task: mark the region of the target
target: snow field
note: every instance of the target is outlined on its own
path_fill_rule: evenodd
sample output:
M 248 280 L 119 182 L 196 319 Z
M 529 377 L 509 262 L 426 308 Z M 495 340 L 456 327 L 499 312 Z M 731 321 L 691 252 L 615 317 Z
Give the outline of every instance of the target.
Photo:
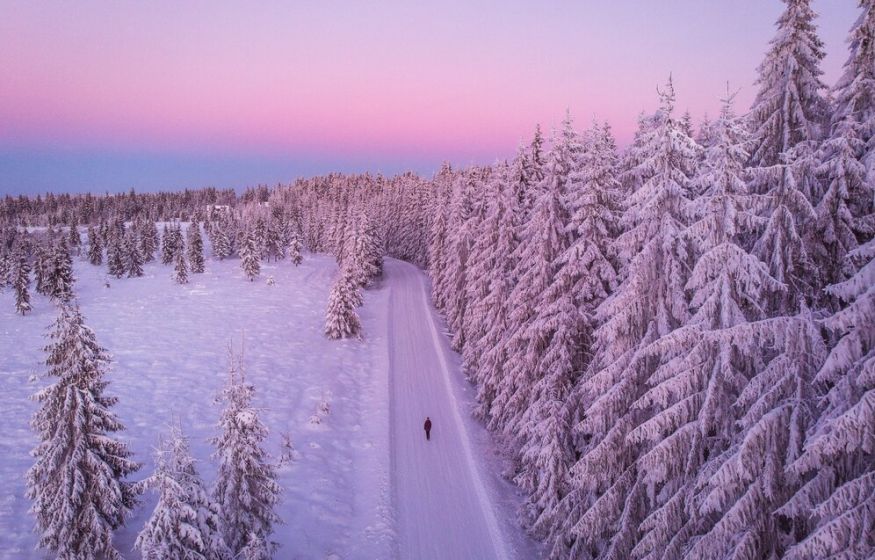
M 262 275 L 253 283 L 245 281 L 239 260 L 208 261 L 205 274 L 191 274 L 189 285 L 176 285 L 171 278 L 172 267 L 147 263 L 144 277 L 106 281 L 105 269 L 76 260 L 76 292 L 87 323 L 114 358 L 107 394 L 120 397 L 114 410 L 128 429 L 119 436 L 128 442 L 143 467 L 132 479 L 141 480 L 153 470 L 152 448 L 171 421 L 178 419 L 189 438 L 202 476 L 209 485 L 216 475 L 208 439 L 214 435 L 220 411 L 213 402 L 227 376 L 229 342 L 239 351 L 243 339 L 245 375 L 256 386 L 255 403 L 271 433 L 268 448 L 278 458 L 282 433 L 288 432 L 300 458 L 280 469 L 278 481 L 285 489 L 278 513 L 285 523 L 277 528 L 273 537 L 281 545 L 277 558 L 384 558 L 392 555 L 392 522 L 389 504 L 388 414 L 386 400 L 386 288 L 368 290 L 360 312 L 365 340 L 328 341 L 322 332 L 328 289 L 336 267 L 331 257 L 310 254 L 297 269 L 288 260 L 262 263 Z M 0 558 L 43 558 L 43 552 L 33 549 L 37 540 L 24 491 L 24 474 L 33 462 L 28 453 L 37 442 L 28 424 L 36 405 L 28 397 L 50 381 L 42 377 L 46 329 L 55 318 L 54 308 L 45 297 L 33 295 L 34 310 L 24 317 L 14 315 L 14 294 L 9 289 L 0 294 L 0 419 L 4 426 L 0 439 Z M 129 559 L 138 557 L 131 546 L 155 503 L 157 496 L 147 493 L 126 526 L 116 533 L 116 545 Z M 266 284 L 268 274 L 276 278 L 274 287 Z M 318 425 L 308 422 L 313 415 L 321 417 Z

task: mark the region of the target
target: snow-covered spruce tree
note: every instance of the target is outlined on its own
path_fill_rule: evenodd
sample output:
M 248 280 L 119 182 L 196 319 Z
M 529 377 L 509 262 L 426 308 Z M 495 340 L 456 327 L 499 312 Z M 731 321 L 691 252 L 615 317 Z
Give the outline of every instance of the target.
M 126 234 L 123 243 L 123 249 L 125 260 L 125 267 L 128 277 L 143 277 L 143 267 L 144 258 L 140 249 L 140 245 L 135 228 L 130 228 Z
M 29 284 L 30 265 L 26 256 L 22 250 L 19 248 L 13 257 L 13 265 L 11 283 L 15 291 L 16 305 L 16 312 L 23 315 L 32 309 L 30 301 Z
M 156 225 L 154 221 L 150 219 L 146 219 L 139 229 L 139 248 L 145 262 L 152 262 L 155 257 L 155 252 L 158 248 L 159 244 L 159 233 Z
M 267 542 L 270 537 L 274 525 L 281 522 L 274 509 L 279 501 L 282 489 L 276 481 L 275 468 L 263 446 L 269 432 L 260 420 L 257 411 L 252 405 L 254 386 L 245 380 L 242 363 L 231 353 L 229 379 L 217 402 L 225 403 L 219 423 L 220 435 L 211 441 L 216 448 L 214 456 L 218 463 L 218 473 L 213 492 L 213 498 L 218 508 L 221 521 L 221 533 L 234 556 L 242 551 L 253 534 Z M 275 543 L 267 543 L 272 552 L 276 547 Z
M 104 247 L 108 246 L 109 236 L 109 226 L 105 220 L 101 220 L 98 226 L 97 231 L 99 238 L 101 242 Z
M 368 286 L 381 274 L 382 254 L 374 235 L 374 230 L 369 224 L 369 218 L 362 212 L 353 219 L 348 220 L 347 225 L 346 240 L 344 245 L 342 263 L 349 266 L 353 272 L 356 283 L 363 288 Z
M 259 260 L 266 256 L 266 250 L 268 231 L 267 225 L 265 221 L 262 217 L 258 217 L 255 221 L 255 225 L 248 234 L 253 239 L 256 251 L 256 254 Z
M 175 252 L 175 258 L 173 278 L 177 284 L 186 284 L 189 282 L 188 271 L 188 266 L 186 262 L 185 253 L 182 249 Z
M 493 403 L 493 416 L 489 425 L 502 430 L 507 436 L 516 440 L 514 447 L 517 452 L 527 435 L 519 429 L 523 414 L 531 403 L 530 398 L 536 379 L 537 365 L 546 350 L 542 336 L 546 334 L 543 329 L 550 328 L 538 316 L 546 303 L 543 299 L 558 271 L 558 259 L 568 247 L 571 239 L 567 227 L 570 220 L 566 204 L 566 185 L 569 175 L 578 170 L 581 147 L 569 114 L 554 136 L 534 208 L 525 225 L 517 251 L 515 275 L 517 282 L 511 294 L 506 350 L 507 360 L 505 378 Z
M 780 294 L 775 294 L 767 304 L 772 313 L 794 313 L 815 299 L 820 279 L 809 254 L 809 248 L 805 242 L 803 228 L 812 223 L 816 217 L 815 211 L 804 194 L 799 189 L 792 160 L 790 163 L 751 169 L 755 184 L 768 185 L 765 193 L 766 225 L 753 247 L 753 253 L 768 266 L 770 275 L 788 286 L 787 290 Z
M 469 310 L 465 317 L 464 329 L 470 335 L 462 350 L 462 361 L 464 370 L 469 379 L 479 382 L 479 362 L 487 349 L 484 345 L 487 333 L 487 322 L 492 306 L 500 303 L 494 300 L 491 291 L 492 276 L 496 266 L 496 248 L 499 242 L 499 230 L 503 212 L 503 203 L 501 191 L 508 180 L 508 170 L 506 165 L 500 165 L 493 172 L 484 186 L 484 195 L 481 202 L 485 216 L 479 220 L 479 226 L 474 233 L 474 239 L 469 257 L 470 278 L 465 287 Z
M 619 161 L 620 174 L 619 179 L 622 186 L 624 196 L 628 196 L 640 189 L 646 179 L 648 171 L 642 164 L 647 155 L 645 151 L 645 139 L 649 138 L 658 122 L 657 118 L 658 114 L 648 114 L 642 111 L 637 118 L 638 128 L 634 134 L 632 143 L 622 154 Z M 625 265 L 625 261 L 620 263 Z
M 351 209 L 347 209 L 343 222 L 344 226 L 339 242 L 339 251 L 336 255 L 336 263 L 340 269 L 347 265 L 355 268 L 354 257 L 355 259 L 355 243 L 358 236 L 358 222 Z M 359 275 L 356 271 L 356 276 L 358 279 Z
M 700 471 L 697 486 L 700 490 L 695 503 L 701 518 L 708 520 L 704 533 L 693 542 L 688 554 L 695 557 L 780 558 L 804 531 L 806 523 L 782 513 L 782 508 L 804 482 L 791 468 L 801 454 L 805 434 L 817 411 L 811 384 L 812 378 L 827 354 L 818 328 L 808 311 L 791 316 L 776 317 L 736 327 L 733 336 L 739 340 L 750 340 L 749 346 L 773 358 L 759 367 L 734 403 L 737 430 L 727 450 L 711 458 Z
M 247 537 L 246 544 L 237 557 L 241 560 L 271 560 L 273 557 L 271 547 L 265 539 L 256 533 L 252 533 Z
M 751 108 L 749 116 L 754 135 L 754 142 L 751 152 L 750 164 L 756 167 L 767 167 L 781 163 L 783 154 L 802 142 L 817 141 L 822 137 L 828 110 L 824 96 L 825 86 L 822 82 L 820 64 L 825 55 L 822 41 L 818 38 L 814 21 L 816 15 L 810 7 L 810 0 L 783 0 L 787 5 L 776 24 L 777 30 L 765 58 L 758 68 L 758 78 L 759 90 Z
M 525 198 L 522 203 L 523 207 L 523 216 L 527 219 L 533 211 L 537 199 L 541 191 L 539 190 L 545 176 L 546 158 L 545 160 L 544 140 L 540 124 L 537 124 L 535 130 L 532 141 L 529 146 L 527 157 L 522 161 L 525 164 L 526 182 L 530 187 L 524 191 Z
M 87 237 L 89 245 L 88 250 L 88 257 L 89 263 L 95 266 L 100 266 L 103 261 L 103 247 L 102 242 L 94 227 L 90 225 L 87 232 Z
M 865 166 L 875 147 L 875 48 L 875 2 L 860 1 L 861 13 L 849 34 L 850 54 L 844 66 L 844 72 L 834 89 L 835 107 L 832 115 L 830 135 L 819 152 L 822 162 L 819 172 L 824 176 L 827 187 L 825 195 L 816 208 L 816 220 L 811 231 L 812 256 L 826 284 L 835 284 L 848 279 L 855 271 L 845 256 L 860 243 L 871 238 L 875 224 L 865 217 L 873 213 L 875 197 L 875 176 Z
M 67 241 L 72 252 L 75 252 L 78 256 L 81 243 L 81 239 L 76 222 L 73 220 L 69 226 L 69 232 L 67 237 Z
M 200 226 L 197 221 L 192 221 L 187 230 L 187 247 L 188 259 L 192 273 L 203 273 L 205 269 L 204 251 L 203 246 L 203 241 L 200 230 Z
M 107 266 L 109 274 L 117 278 L 122 278 L 125 273 L 125 265 L 122 242 L 116 238 L 111 238 L 107 247 Z
M 282 236 L 282 224 L 275 220 L 272 220 L 267 227 L 265 243 L 265 257 L 269 260 L 281 260 L 284 256 L 284 246 Z
M 432 300 L 437 309 L 444 310 L 446 304 L 447 290 L 447 271 L 449 219 L 450 215 L 450 199 L 452 180 L 452 172 L 448 164 L 444 163 L 434 180 L 435 195 L 432 200 L 431 211 L 433 217 L 429 234 L 429 252 L 428 259 L 430 276 L 432 280 Z
M 367 278 L 367 283 L 365 286 L 369 285 L 375 280 L 381 277 L 383 273 L 383 264 L 384 249 L 376 223 L 368 216 L 367 212 L 362 212 L 360 225 L 363 235 L 361 241 L 361 245 L 357 252 L 360 252 L 363 263 L 363 269 Z
M 51 253 L 42 245 L 37 245 L 34 256 L 34 262 L 35 288 L 37 293 L 49 297 L 51 294 L 51 287 L 49 280 L 53 263 Z
M 634 174 L 643 180 L 642 186 L 629 196 L 621 222 L 624 232 L 617 240 L 618 255 L 628 262 L 623 280 L 616 290 L 596 311 L 597 326 L 593 340 L 593 356 L 577 390 L 585 406 L 582 420 L 575 428 L 584 445 L 578 451 L 580 457 L 572 470 L 572 491 L 580 498 L 568 512 L 570 524 L 569 544 L 574 555 L 589 554 L 606 558 L 628 558 L 642 536 L 641 526 L 656 498 L 637 461 L 648 449 L 627 439 L 627 435 L 649 417 L 650 411 L 631 406 L 646 393 L 646 382 L 661 363 L 660 359 L 638 359 L 641 350 L 685 324 L 688 318 L 688 303 L 684 290 L 690 265 L 689 248 L 683 236 L 688 187 L 698 156 L 698 147 L 679 127 L 672 115 L 675 100 L 673 87 L 670 80 L 666 90 L 660 93 L 661 107 L 639 136 L 640 162 Z
M 6 253 L 2 253 L 0 256 L 0 291 L 1 293 L 6 286 L 13 285 L 12 278 L 13 267 L 12 256 Z M 2 239 L 0 239 L 0 249 L 2 249 Z M 2 236 L 3 231 L 0 231 L 0 236 Z
M 288 252 L 290 260 L 295 266 L 299 266 L 303 262 L 302 249 L 300 238 L 297 232 L 293 231 L 290 235 L 291 238 L 289 243 Z
M 213 254 L 221 260 L 223 260 L 232 254 L 232 248 L 231 241 L 226 228 L 228 227 L 222 222 L 218 222 L 214 228 L 214 240 L 212 244 L 213 250 Z
M 872 232 L 872 226 L 860 221 L 854 214 L 852 208 L 861 204 L 857 199 L 868 194 L 871 201 L 871 193 L 866 193 L 866 168 L 861 160 L 865 147 L 860 135 L 859 124 L 847 119 L 834 124 L 831 136 L 822 146 L 821 151 L 824 160 L 819 170 L 826 180 L 827 190 L 815 209 L 816 217 L 808 234 L 813 238 L 807 241 L 812 252 L 811 256 L 818 270 L 822 282 L 834 284 L 849 278 L 854 272 L 846 256 L 858 246 L 858 235 L 864 239 Z
M 63 237 L 52 249 L 50 271 L 47 279 L 49 295 L 54 301 L 67 302 L 73 298 L 73 288 L 74 278 L 72 268 L 72 259 L 67 246 L 66 241 Z
M 556 372 L 566 368 L 566 381 L 571 387 L 561 386 L 567 397 L 562 404 L 568 410 L 556 410 L 554 423 L 563 422 L 564 439 L 553 443 L 558 448 L 559 442 L 568 447 L 563 455 L 569 461 L 574 438 L 569 425 L 583 420 L 577 414 L 586 404 L 577 381 L 577 373 L 584 370 L 589 359 L 592 334 L 595 328 L 595 310 L 613 290 L 617 281 L 612 243 L 619 230 L 620 184 L 618 178 L 618 162 L 615 144 L 608 125 L 595 123 L 585 136 L 580 169 L 569 177 L 569 204 L 573 213 L 568 229 L 574 234 L 574 241 L 558 259 L 558 274 L 550 289 L 553 302 L 548 316 L 558 328 L 550 342 L 551 352 L 538 366 L 556 380 Z M 543 518 L 540 533 L 547 533 L 551 557 L 565 557 L 568 553 L 566 540 L 571 530 L 569 511 L 577 512 L 586 498 L 579 488 L 564 483 L 564 492 L 553 493 L 562 503 L 554 503 Z
M 646 391 L 632 406 L 649 416 L 626 436 L 626 440 L 646 450 L 636 461 L 640 480 L 655 493 L 646 517 L 640 525 L 641 537 L 630 557 L 681 557 L 698 530 L 708 526 L 708 518 L 687 504 L 696 503 L 696 477 L 708 459 L 719 455 L 730 447 L 735 429 L 734 404 L 761 361 L 757 338 L 739 328 L 763 318 L 763 295 L 785 287 L 769 276 L 765 265 L 738 245 L 757 224 L 754 199 L 748 194 L 744 170 L 749 142 L 743 123 L 732 113 L 732 96 L 727 96 L 719 119 L 714 124 L 715 143 L 707 150 L 702 168 L 695 182 L 704 194 L 691 203 L 687 213 L 693 221 L 683 234 L 698 258 L 685 288 L 691 295 L 689 322 L 640 350 L 633 363 L 659 362 L 645 383 Z
M 864 216 L 873 212 L 873 197 L 875 189 L 875 4 L 870 0 L 859 0 L 861 12 L 849 35 L 849 56 L 844 66 L 844 71 L 834 89 L 835 108 L 833 113 L 832 122 L 848 121 L 855 124 L 865 148 L 862 160 L 867 169 L 866 193 L 851 198 L 858 207 L 851 207 L 855 216 Z
M 161 243 L 161 262 L 166 265 L 174 262 L 175 251 L 174 242 L 174 238 L 172 226 L 168 227 L 168 224 L 164 223 Z
M 810 0 L 784 0 L 787 5 L 777 23 L 778 31 L 759 69 L 760 88 L 749 115 L 754 134 L 754 142 L 750 162 L 753 167 L 753 191 L 767 196 L 766 216 L 769 220 L 753 252 L 770 267 L 770 275 L 788 285 L 789 289 L 777 300 L 769 303 L 773 310 L 798 310 L 803 303 L 810 305 L 817 297 L 822 282 L 810 258 L 814 237 L 811 230 L 816 216 L 813 205 L 818 203 L 823 191 L 817 175 L 817 143 L 823 138 L 828 122 L 828 106 L 824 98 L 825 87 L 820 79 L 820 63 L 824 55 L 822 43 L 817 36 Z
M 174 260 L 176 253 L 180 251 L 185 252 L 185 241 L 184 236 L 182 232 L 182 227 L 180 223 L 176 223 L 171 229 L 171 243 L 173 248 Z
M 361 302 L 361 295 L 353 273 L 349 267 L 344 267 L 338 275 L 330 293 L 326 314 L 325 333 L 329 338 L 334 339 L 353 337 L 359 337 L 361 333 L 361 325 L 355 309 Z
M 131 452 L 125 444 L 110 435 L 125 428 L 110 409 L 118 399 L 103 394 L 108 384 L 105 378 L 110 360 L 108 353 L 98 345 L 93 331 L 86 324 L 76 303 L 63 303 L 52 329 L 46 352 L 47 377 L 55 379 L 53 384 L 39 391 L 33 398 L 41 405 L 31 421 L 40 441 L 32 453 L 37 462 L 27 472 L 27 495 L 33 502 L 33 509 L 40 538 L 39 545 L 63 560 L 88 560 L 122 558 L 112 545 L 112 532 L 121 525 L 135 503 L 135 494 L 124 478 L 138 469 L 139 465 L 130 459 Z
M 584 353 L 588 353 L 588 340 L 595 327 L 594 318 L 595 310 L 613 290 L 617 282 L 617 275 L 613 242 L 619 233 L 621 185 L 619 181 L 618 159 L 615 142 L 609 125 L 594 123 L 586 135 L 580 168 L 569 177 L 568 204 L 571 215 L 569 230 L 573 237 L 573 242 L 560 259 L 560 274 L 572 281 L 572 290 L 580 315 L 579 319 Z
M 155 471 L 148 478 L 135 484 L 134 489 L 140 493 L 150 489 L 158 493 L 158 501 L 150 517 L 136 538 L 135 547 L 144 559 L 165 560 L 224 560 L 232 558 L 221 534 L 218 505 L 212 501 L 196 468 L 196 462 L 190 451 L 188 441 L 178 425 L 173 425 L 167 439 L 161 439 L 155 453 Z
M 703 118 L 695 138 L 696 142 L 704 149 L 711 148 L 716 140 L 713 128 L 713 123 L 707 113 L 703 117 Z
M 564 516 L 559 505 L 567 491 L 568 470 L 573 462 L 569 399 L 570 393 L 583 364 L 582 323 L 575 287 L 579 280 L 578 268 L 566 266 L 569 250 L 577 232 L 576 224 L 572 223 L 569 209 L 576 204 L 583 193 L 573 189 L 572 178 L 580 174 L 583 161 L 582 147 L 568 117 L 563 126 L 562 139 L 555 143 L 548 158 L 545 177 L 548 182 L 537 204 L 533 220 L 540 218 L 547 199 L 552 207 L 545 228 L 533 233 L 540 239 L 541 255 L 550 258 L 534 268 L 547 271 L 549 284 L 538 300 L 533 320 L 527 325 L 528 357 L 531 361 L 530 378 L 519 385 L 526 394 L 518 423 L 522 443 L 520 471 L 515 480 L 529 493 L 526 511 L 534 534 L 544 538 L 559 528 Z
M 476 415 L 485 421 L 491 417 L 492 404 L 503 381 L 506 364 L 506 346 L 504 342 L 508 327 L 508 316 L 511 310 L 510 297 L 515 285 L 514 271 L 517 263 L 520 225 L 529 186 L 526 170 L 526 152 L 521 148 L 508 170 L 497 178 L 500 182 L 495 204 L 487 215 L 485 228 L 496 230 L 492 269 L 489 273 L 489 290 L 482 304 L 483 324 L 486 329 L 475 350 L 477 354 L 476 369 L 472 377 L 476 383 L 478 404 Z
M 827 290 L 846 305 L 825 321 L 826 327 L 839 338 L 822 367 L 815 377 L 815 383 L 825 391 L 825 408 L 806 438 L 804 451 L 792 466 L 791 471 L 798 476 L 807 476 L 806 482 L 778 513 L 806 522 L 813 522 L 813 530 L 791 548 L 785 558 L 794 560 L 826 558 L 868 558 L 875 555 L 875 542 L 872 538 L 875 527 L 872 511 L 875 507 L 875 424 L 875 239 L 852 252 L 852 256 L 864 262 L 858 272 L 846 281 L 829 286 Z
M 473 229 L 477 223 L 476 213 L 478 205 L 481 169 L 471 169 L 456 178 L 450 205 L 447 258 L 446 263 L 446 294 L 445 313 L 448 326 L 452 334 L 452 347 L 460 351 L 465 343 L 464 320 L 467 302 L 466 291 L 468 259 L 473 240 Z
M 249 281 L 253 281 L 260 273 L 260 254 L 255 236 L 251 231 L 245 235 L 246 236 L 240 249 L 241 265 L 245 276 Z

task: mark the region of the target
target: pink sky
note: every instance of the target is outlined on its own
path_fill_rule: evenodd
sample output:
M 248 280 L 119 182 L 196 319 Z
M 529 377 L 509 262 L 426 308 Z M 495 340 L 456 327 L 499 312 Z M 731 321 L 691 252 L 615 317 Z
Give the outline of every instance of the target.
M 55 3 L 0 1 L 0 166 L 16 162 L 11 154 L 28 152 L 157 154 L 320 161 L 306 172 L 353 168 L 433 171 L 444 158 L 462 164 L 509 156 L 539 121 L 548 130 L 569 107 L 582 128 L 594 117 L 610 120 L 621 142 L 629 140 L 639 112 L 656 106 L 655 88 L 673 72 L 681 109 L 689 109 L 697 119 L 707 110 L 714 114 L 727 80 L 740 91 L 742 110 L 753 96 L 755 73 L 783 4 L 768 0 L 701 1 L 697 0 L 598 2 L 145 2 L 95 1 Z M 817 0 L 818 26 L 827 46 L 826 78 L 831 84 L 845 58 L 844 36 L 856 17 L 856 0 Z M 252 177 L 250 181 L 288 180 L 303 169 L 292 168 L 282 177 Z M 30 159 L 16 167 L 16 179 L 26 178 Z M 17 189 L 3 182 L 0 192 Z

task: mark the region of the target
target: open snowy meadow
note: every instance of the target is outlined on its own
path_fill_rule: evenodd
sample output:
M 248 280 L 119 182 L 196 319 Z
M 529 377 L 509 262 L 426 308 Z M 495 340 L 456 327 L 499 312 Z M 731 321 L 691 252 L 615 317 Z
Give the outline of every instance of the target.
M 370 290 L 361 313 L 368 340 L 328 341 L 322 331 L 329 283 L 335 268 L 332 257 L 310 256 L 297 269 L 287 261 L 263 264 L 263 276 L 253 283 L 245 281 L 237 259 L 209 262 L 205 274 L 192 275 L 189 285 L 177 285 L 171 278 L 171 267 L 148 263 L 143 278 L 112 280 L 105 288 L 105 269 L 76 262 L 77 292 L 86 322 L 94 330 L 98 340 L 114 356 L 108 394 L 120 397 L 115 410 L 128 429 L 120 435 L 129 442 L 142 468 L 132 479 L 144 478 L 153 468 L 152 449 L 171 421 L 178 420 L 189 439 L 202 476 L 211 481 L 215 473 L 208 439 L 216 435 L 220 408 L 213 403 L 228 375 L 228 347 L 233 342 L 236 353 L 244 343 L 245 377 L 256 386 L 255 403 L 271 433 L 269 449 L 279 458 L 282 433 L 289 433 L 299 459 L 280 470 L 279 481 L 285 489 L 279 513 L 284 521 L 273 538 L 282 545 L 282 558 L 347 557 L 352 549 L 364 557 L 379 557 L 389 541 L 390 520 L 383 506 L 388 499 L 386 400 L 375 393 L 385 385 L 384 334 L 385 290 Z M 0 396 L 0 420 L 6 428 L 0 441 L 2 493 L 0 512 L 1 553 L 6 558 L 40 558 L 25 492 L 24 473 L 33 462 L 28 453 L 37 441 L 28 424 L 36 405 L 28 397 L 44 385 L 44 333 L 57 314 L 47 298 L 34 297 L 34 311 L 25 317 L 15 316 L 11 290 L 0 295 L 0 355 L 4 356 Z M 133 517 L 116 536 L 120 551 L 130 551 L 157 498 L 148 492 Z M 275 286 L 266 285 L 266 276 L 274 275 Z M 325 401 L 328 411 L 319 411 Z
M 200 473 L 209 485 L 216 475 L 209 438 L 216 436 L 220 409 L 214 400 L 228 377 L 229 345 L 239 354 L 242 348 L 246 379 L 255 385 L 255 404 L 271 433 L 266 444 L 275 461 L 289 452 L 281 443 L 286 434 L 293 444 L 292 460 L 280 468 L 278 481 L 284 489 L 278 513 L 284 522 L 271 537 L 280 544 L 277 558 L 384 558 L 396 556 L 403 545 L 396 529 L 399 496 L 393 494 L 391 434 L 388 323 L 391 277 L 365 292 L 365 303 L 360 309 L 364 339 L 327 340 L 323 332 L 325 307 L 336 266 L 331 256 L 307 255 L 298 268 L 287 260 L 262 263 L 262 275 L 253 282 L 246 281 L 238 259 L 208 261 L 205 274 L 191 274 L 189 285 L 177 285 L 171 277 L 172 267 L 148 263 L 143 278 L 107 279 L 105 267 L 94 267 L 79 259 L 75 261 L 76 291 L 86 322 L 113 358 L 107 393 L 120 399 L 114 409 L 127 429 L 119 436 L 129 444 L 142 468 L 130 479 L 141 480 L 154 470 L 153 448 L 172 422 L 179 422 L 190 443 Z M 12 290 L 0 293 L 0 352 L 3 357 L 0 393 L 0 420 L 4 427 L 0 441 L 0 557 L 11 559 L 41 558 L 25 491 L 25 472 L 34 463 L 29 454 L 37 440 L 28 423 L 37 405 L 29 397 L 50 382 L 44 377 L 46 334 L 57 313 L 48 298 L 33 297 L 34 310 L 25 316 L 16 315 Z M 484 430 L 469 418 L 465 384 L 460 375 L 453 381 L 451 405 L 463 408 L 458 417 L 484 463 L 489 499 L 498 505 L 504 531 L 514 531 L 515 494 L 498 473 L 501 466 Z M 128 557 L 138 558 L 132 544 L 158 499 L 154 492 L 147 492 L 124 527 L 116 532 L 116 547 Z M 505 554 L 532 546 L 520 535 L 507 540 Z M 446 527 L 433 527 L 434 538 L 451 542 L 464 535 L 442 534 Z M 434 473 L 397 473 L 394 479 L 434 477 Z M 421 427 L 418 421 L 410 428 L 411 440 L 420 445 Z M 428 501 L 406 493 L 399 499 L 420 502 L 427 512 Z M 434 488 L 436 494 L 454 495 L 453 488 Z M 413 519 L 408 522 L 428 526 L 428 519 Z M 448 459 L 467 468 L 462 456 Z M 451 365 L 458 368 L 457 360 L 450 354 Z

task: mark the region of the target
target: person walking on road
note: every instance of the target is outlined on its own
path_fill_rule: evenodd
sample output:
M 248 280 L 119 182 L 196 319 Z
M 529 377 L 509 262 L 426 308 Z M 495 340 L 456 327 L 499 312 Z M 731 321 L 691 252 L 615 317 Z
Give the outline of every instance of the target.
M 432 422 L 428 416 L 425 421 L 424 426 L 425 431 L 427 440 L 430 440 L 430 431 L 432 426 Z

